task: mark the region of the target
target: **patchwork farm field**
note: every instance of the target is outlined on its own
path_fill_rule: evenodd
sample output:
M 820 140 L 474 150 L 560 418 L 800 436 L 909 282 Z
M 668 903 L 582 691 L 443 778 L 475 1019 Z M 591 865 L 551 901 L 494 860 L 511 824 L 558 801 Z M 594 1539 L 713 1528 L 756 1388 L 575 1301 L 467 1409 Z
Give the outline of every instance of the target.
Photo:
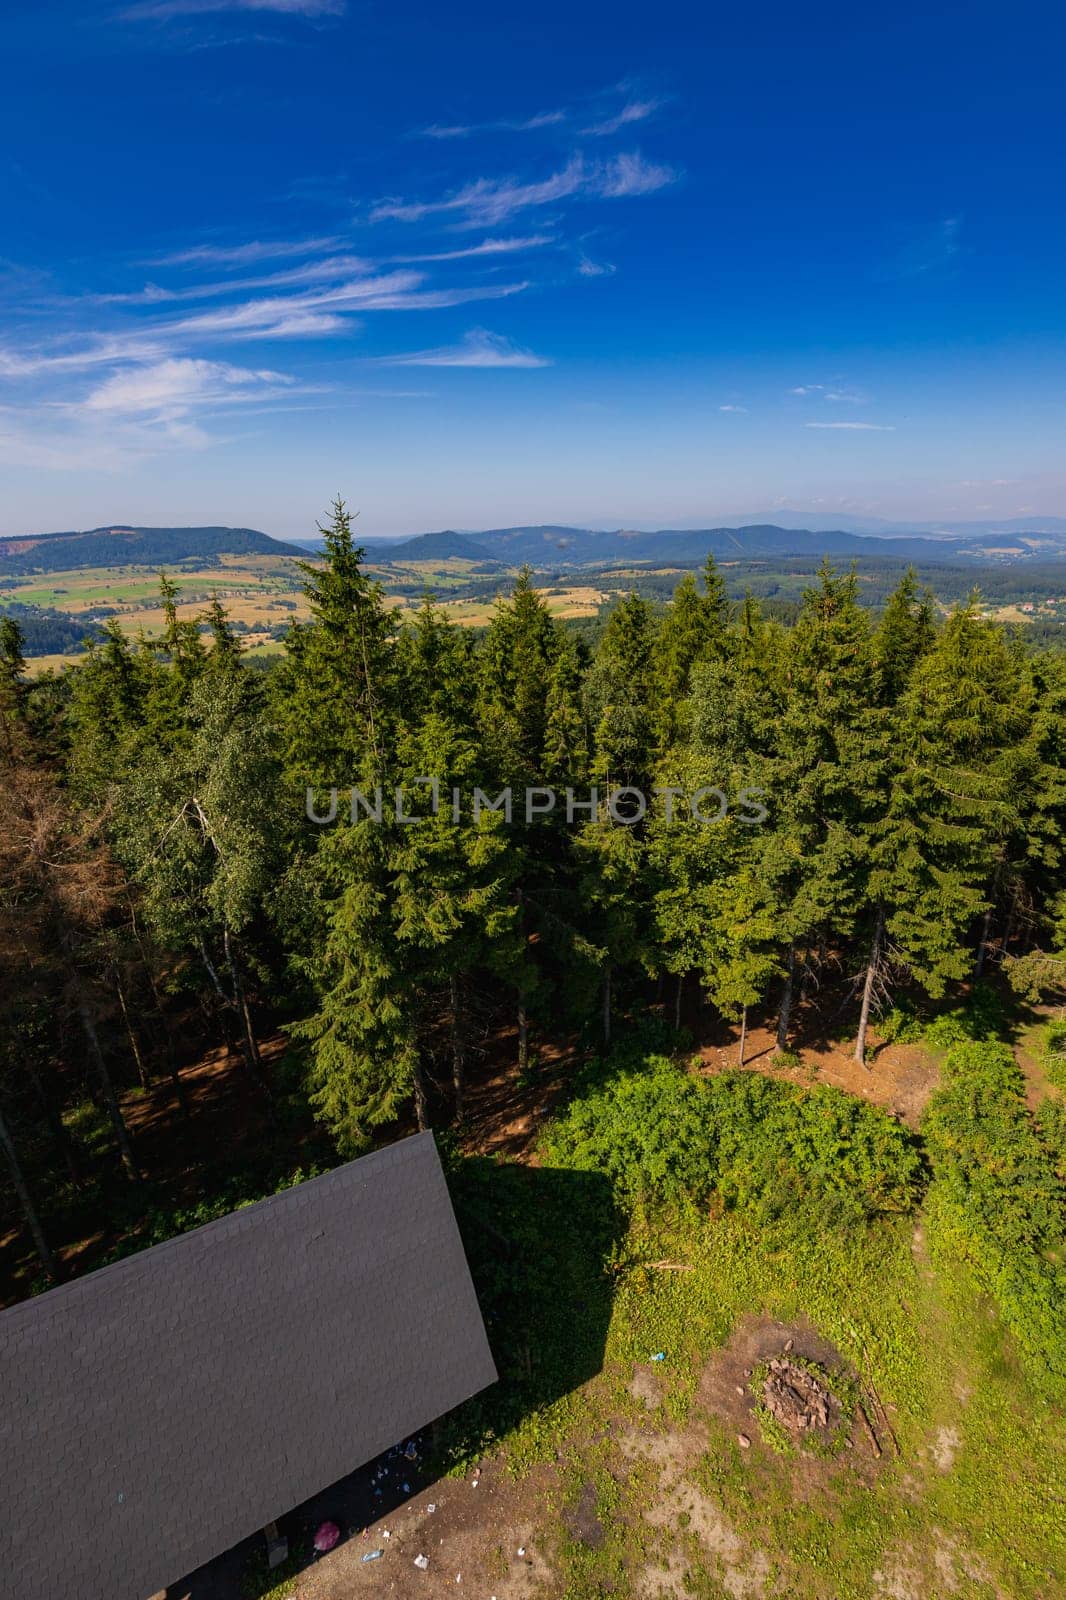
M 238 555 L 222 557 L 210 566 L 178 564 L 165 570 L 177 590 L 177 616 L 180 621 L 196 620 L 216 597 L 239 628 L 245 648 L 252 657 L 279 653 L 278 630 L 291 620 L 305 621 L 310 615 L 299 564 L 291 557 Z M 116 617 L 130 636 L 157 637 L 164 627 L 159 571 L 141 564 L 55 572 L 13 584 L 0 570 L 0 608 L 9 603 L 40 607 L 93 624 Z M 448 560 L 435 562 L 367 566 L 368 573 L 383 585 L 388 608 L 411 614 L 428 591 L 455 622 L 472 627 L 488 626 L 496 609 L 496 590 L 504 594 L 515 576 L 508 568 L 486 580 L 470 561 Z M 539 589 L 550 613 L 559 619 L 594 617 L 609 596 L 604 588 L 576 581 Z M 61 669 L 78 658 L 70 653 L 33 655 L 28 665 L 34 674 Z M 482 592 L 473 597 L 466 593 L 474 583 Z

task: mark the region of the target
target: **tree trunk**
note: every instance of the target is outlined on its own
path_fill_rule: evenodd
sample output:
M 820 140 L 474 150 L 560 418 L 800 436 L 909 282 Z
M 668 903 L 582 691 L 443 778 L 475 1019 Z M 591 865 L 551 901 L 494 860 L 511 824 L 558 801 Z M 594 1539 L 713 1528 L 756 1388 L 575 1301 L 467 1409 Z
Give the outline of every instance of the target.
M 684 977 L 684 973 L 678 973 L 675 997 L 674 1020 L 674 1025 L 676 1030 L 680 1030 L 681 1024 L 681 1012 L 683 992 Z
M 417 1127 L 419 1132 L 424 1132 L 428 1130 L 427 1097 L 424 1076 L 420 1062 L 414 1065 L 412 1081 L 413 1086 Z
M 748 1009 L 746 1005 L 742 1008 L 741 1027 L 738 1055 L 738 1064 L 741 1069 L 745 1066 L 745 1054 L 748 1014 Z
M 0 1147 L 4 1151 L 14 1187 L 38 1255 L 49 1278 L 53 1281 L 58 1281 L 60 1273 L 56 1259 L 47 1241 L 20 1164 L 14 1142 L 1 1112 L 0 1113 Z
M 136 1066 L 141 1087 L 146 1090 L 150 1088 L 150 1082 L 142 1054 L 129 1012 L 120 970 L 116 962 L 114 969 L 115 987 L 131 1052 Z
M 855 1060 L 861 1065 L 866 1066 L 865 1054 L 867 1030 L 874 989 L 880 965 L 885 919 L 884 909 L 879 905 L 877 913 L 870 956 L 865 978 L 858 1030 L 854 1053 Z
M 95 1068 L 103 1092 L 105 1104 L 117 1141 L 124 1170 L 130 1181 L 137 1182 L 140 1178 L 130 1136 L 123 1118 L 119 1101 L 105 1061 L 89 1006 L 79 979 L 77 979 L 76 1006 L 88 1047 L 88 1052 Z
M 612 971 L 610 962 L 606 962 L 604 967 L 602 997 L 602 1015 L 604 1048 L 609 1050 L 611 1043 L 612 1005 Z
M 461 987 L 458 977 L 453 974 L 450 979 L 452 1059 L 452 1071 L 454 1098 L 454 1113 L 456 1122 L 461 1123 L 464 1115 L 465 1085 L 465 1056 L 463 1022 L 461 1011 Z
M 988 942 L 992 919 L 992 906 L 986 911 L 982 920 L 981 934 L 977 949 L 973 973 L 973 982 L 979 982 L 982 976 L 987 953 Z
M 151 992 L 155 1009 L 162 1031 L 168 1072 L 182 1116 L 187 1119 L 191 1117 L 191 1108 L 181 1079 L 172 1036 L 149 955 L 137 923 L 135 911 L 131 902 L 130 907 L 131 927 L 140 952 L 142 964 Z
M 789 945 L 786 976 L 782 997 L 777 1029 L 776 1046 L 778 1052 L 783 1052 L 787 1046 L 793 999 L 795 966 L 795 943 Z
M 529 1053 L 528 1020 L 524 997 L 520 996 L 518 1007 L 518 1070 L 520 1075 L 527 1074 L 529 1065 Z
M 228 928 L 223 932 L 223 946 L 233 985 L 233 994 L 230 1003 L 237 1016 L 240 1030 L 242 1052 L 250 1075 L 269 1100 L 272 1098 L 270 1088 L 262 1071 L 261 1059 L 251 1019 L 239 963 Z M 219 985 L 219 992 L 225 1003 L 226 997 Z
M 74 1147 L 60 1115 L 40 1075 L 27 1055 L 25 1062 L 26 1071 L 42 1109 L 57 1150 L 66 1168 L 71 1181 L 79 1189 L 83 1182 L 83 1175 L 76 1156 Z

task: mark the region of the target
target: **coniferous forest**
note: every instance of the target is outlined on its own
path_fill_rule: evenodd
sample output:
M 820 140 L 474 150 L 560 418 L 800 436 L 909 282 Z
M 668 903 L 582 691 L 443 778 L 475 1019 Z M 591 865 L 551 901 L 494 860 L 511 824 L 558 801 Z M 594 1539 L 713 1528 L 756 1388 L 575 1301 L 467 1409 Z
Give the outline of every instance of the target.
M 792 623 L 729 600 L 713 560 L 659 608 L 633 592 L 617 600 L 598 635 L 555 622 L 524 571 L 481 633 L 454 626 L 428 595 L 413 620 L 399 620 L 365 570 L 348 511 L 336 503 L 321 559 L 303 565 L 312 620 L 293 624 L 275 663 L 250 666 L 219 602 L 199 621 L 179 620 L 172 581 L 160 575 L 167 627 L 159 638 L 129 637 L 114 619 L 80 665 L 32 680 L 13 617 L 0 623 L 0 1123 L 4 1299 L 15 1300 L 165 1239 L 421 1127 L 435 1130 L 502 1379 L 436 1430 L 437 1465 L 476 1461 L 497 1447 L 517 1475 L 539 1460 L 573 1460 L 560 1494 L 600 1484 L 602 1542 L 588 1548 L 549 1518 L 552 1568 L 569 1596 L 630 1593 L 658 1512 L 624 1499 L 624 1468 L 596 1442 L 630 1403 L 619 1373 L 681 1424 L 719 1362 L 762 1384 L 758 1340 L 798 1351 L 834 1392 L 841 1425 L 817 1447 L 828 1461 L 854 1449 L 824 1507 L 764 1476 L 753 1499 L 724 1401 L 713 1409 L 705 1481 L 759 1561 L 774 1560 L 804 1594 L 874 1592 L 902 1548 L 923 1572 L 998 1573 L 1013 1594 L 1049 1595 L 1058 1407 L 1066 1393 L 1064 999 L 1066 988 L 1066 654 L 1027 652 L 972 599 L 948 611 L 908 573 L 877 615 L 860 604 L 855 576 L 823 565 Z M 889 1050 L 918 1050 L 922 1094 L 902 1107 L 878 1090 Z M 796 1443 L 767 1411 L 741 1401 L 740 1424 L 793 1460 Z
M 635 593 L 619 600 L 593 649 L 554 620 L 524 573 L 481 635 L 450 624 L 428 594 L 413 623 L 398 625 L 362 565 L 349 513 L 339 501 L 325 534 L 326 560 L 304 566 L 313 621 L 291 626 L 283 658 L 268 671 L 251 670 L 217 601 L 202 628 L 176 619 L 171 585 L 161 578 L 169 625 L 158 640 L 131 639 L 113 621 L 82 667 L 35 684 L 25 676 L 16 621 L 3 621 L 3 1144 L 12 1185 L 44 1272 L 59 1270 L 44 1221 L 52 1187 L 92 1179 L 85 1162 L 151 1181 L 123 1118 L 120 1090 L 168 1072 L 178 1117 L 189 1112 L 179 1066 L 189 1015 L 226 1042 L 275 1117 L 300 1101 L 339 1157 L 358 1153 L 407 1118 L 461 1127 L 469 1057 L 487 1017 L 514 1022 L 514 1073 L 529 1075 L 538 1040 L 569 1031 L 603 1052 L 621 1030 L 654 1016 L 676 1029 L 693 1006 L 737 1025 L 739 1069 L 749 1017 L 772 1017 L 778 1053 L 787 1061 L 796 1006 L 832 982 L 844 999 L 833 1021 L 867 1069 L 870 1025 L 901 1028 L 927 1005 L 978 995 L 990 978 L 1035 998 L 1060 987 L 1066 946 L 1066 655 L 1027 655 L 970 600 L 946 616 L 908 574 L 875 620 L 859 602 L 853 577 L 824 565 L 792 627 L 764 619 L 753 599 L 731 605 L 712 559 L 657 614 Z M 87 1098 L 108 1126 L 87 1152 L 72 1135 L 66 1108 Z M 259 1038 L 267 1019 L 291 1040 L 281 1083 L 263 1063 Z

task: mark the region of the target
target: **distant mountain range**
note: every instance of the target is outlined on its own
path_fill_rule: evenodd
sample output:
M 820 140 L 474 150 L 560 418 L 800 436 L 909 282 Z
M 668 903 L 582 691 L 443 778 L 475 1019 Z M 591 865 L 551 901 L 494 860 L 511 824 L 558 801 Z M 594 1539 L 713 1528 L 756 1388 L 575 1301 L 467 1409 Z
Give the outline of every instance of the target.
M 0 539 L 0 578 L 89 567 L 134 564 L 157 567 L 188 560 L 209 560 L 224 554 L 306 555 L 306 550 L 274 539 L 258 530 L 218 526 L 157 528 L 117 525 L 93 529 Z
M 1056 528 L 1025 529 L 1009 533 L 987 528 L 937 533 L 888 535 L 836 529 L 785 528 L 773 523 L 688 530 L 595 530 L 557 525 L 524 526 L 484 530 L 473 534 L 446 530 L 398 542 L 372 539 L 364 541 L 368 557 L 375 562 L 404 564 L 420 560 L 459 558 L 484 563 L 520 564 L 552 568 L 626 563 L 661 564 L 700 562 L 710 553 L 719 561 L 828 556 L 835 559 L 894 558 L 924 563 L 981 564 L 1066 557 L 1066 519 Z
M 981 566 L 1066 559 L 1066 518 L 1027 519 L 1020 522 L 930 526 L 921 531 L 856 531 L 845 528 L 787 527 L 773 521 L 696 529 L 600 530 L 560 525 L 526 525 L 475 532 L 444 530 L 399 540 L 369 538 L 362 541 L 373 563 L 392 565 L 460 559 L 489 568 L 527 563 L 542 570 L 627 564 L 670 565 L 699 563 L 712 553 L 719 562 L 829 557 L 838 561 L 891 558 L 919 563 Z M 255 529 L 222 527 L 154 528 L 119 525 L 89 530 L 0 539 L 0 579 L 85 567 L 136 564 L 157 567 L 191 561 L 208 562 L 222 555 L 304 556 L 321 547 L 321 540 L 279 541 Z

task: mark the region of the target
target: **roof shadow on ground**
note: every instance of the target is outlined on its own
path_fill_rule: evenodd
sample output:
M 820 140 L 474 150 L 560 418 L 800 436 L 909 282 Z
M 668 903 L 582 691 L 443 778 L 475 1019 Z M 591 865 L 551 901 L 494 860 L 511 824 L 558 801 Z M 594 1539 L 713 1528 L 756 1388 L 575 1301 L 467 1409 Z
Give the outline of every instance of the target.
M 608 1181 L 601 1174 L 524 1166 L 475 1156 L 449 1170 L 449 1187 L 499 1375 L 499 1382 L 445 1416 L 412 1441 L 398 1439 L 396 1449 L 346 1476 L 280 1519 L 280 1531 L 288 1538 L 291 1558 L 280 1570 L 268 1572 L 264 1539 L 259 1533 L 167 1589 L 168 1600 L 258 1600 L 287 1576 L 299 1574 L 313 1559 L 313 1532 L 327 1519 L 339 1525 L 342 1539 L 359 1538 L 364 1528 L 390 1515 L 462 1457 L 473 1458 L 493 1440 L 595 1376 L 602 1368 L 613 1297 L 611 1261 L 623 1227 Z M 403 1452 L 413 1442 L 415 1460 Z

